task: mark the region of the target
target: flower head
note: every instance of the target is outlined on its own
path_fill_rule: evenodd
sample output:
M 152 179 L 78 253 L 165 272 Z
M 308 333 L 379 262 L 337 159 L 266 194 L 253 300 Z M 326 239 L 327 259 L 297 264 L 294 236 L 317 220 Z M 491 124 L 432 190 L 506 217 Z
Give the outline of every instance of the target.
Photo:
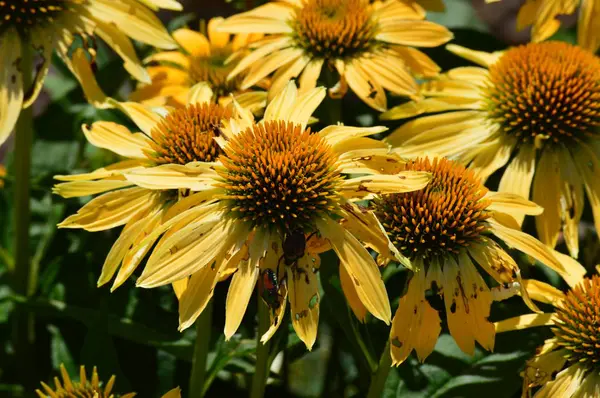
M 563 262 L 569 263 L 571 268 L 579 270 L 577 278 L 567 280 L 570 289 L 565 293 L 543 282 L 535 280 L 525 280 L 524 284 L 531 298 L 554 307 L 552 312 L 537 314 L 526 314 L 495 323 L 497 332 L 503 332 L 539 326 L 550 326 L 554 336 L 544 342 L 543 346 L 537 350 L 536 355 L 526 363 L 523 373 L 525 393 L 533 388 L 540 387 L 534 396 L 561 396 L 566 398 L 578 396 L 595 396 L 599 394 L 600 372 L 600 354 L 597 341 L 600 335 L 600 276 L 584 277 L 585 269 L 569 256 L 560 255 Z
M 544 42 L 515 47 L 503 53 L 487 53 L 472 51 L 456 46 L 448 46 L 453 51 L 485 67 L 465 67 L 453 69 L 439 79 L 422 85 L 421 92 L 426 98 L 401 105 L 382 115 L 386 118 L 395 119 L 430 113 L 442 113 L 422 117 L 403 125 L 387 138 L 388 142 L 400 148 L 405 156 L 430 151 L 446 156 L 458 156 L 483 180 L 508 163 L 497 190 L 517 194 L 525 198 L 530 198 L 546 210 L 535 220 L 541 242 L 555 247 L 561 230 L 573 257 L 578 253 L 578 224 L 583 212 L 584 186 L 593 205 L 596 225 L 600 227 L 596 197 L 600 191 L 598 183 L 600 123 L 600 59 L 584 49 L 566 43 Z
M 96 34 L 105 40 L 125 61 L 125 67 L 132 76 L 141 81 L 150 81 L 150 77 L 143 68 L 128 37 L 162 48 L 172 48 L 176 45 L 159 20 L 148 7 L 155 10 L 159 8 L 181 9 L 181 5 L 173 0 L 162 1 L 152 0 L 122 0 L 118 2 L 95 0 L 2 0 L 0 6 L 0 145 L 7 139 L 15 124 L 21 108 L 30 106 L 37 97 L 41 89 L 51 61 L 52 52 L 56 50 L 58 54 L 82 84 L 90 102 L 101 104 L 105 99 L 104 95 L 97 86 L 86 55 L 94 59 L 96 52 L 93 39 Z M 31 73 L 23 69 L 22 58 L 33 50 L 42 57 L 42 64 L 37 70 L 32 87 L 24 87 L 22 73 Z M 77 49 L 71 54 L 71 48 L 75 37 L 82 37 L 85 50 L 81 48 Z
M 164 52 L 159 52 L 151 56 L 146 61 L 151 64 L 146 68 L 153 81 L 149 84 L 141 83 L 131 95 L 129 100 L 154 105 L 170 105 L 181 106 L 186 104 L 188 91 L 193 86 L 204 81 L 213 90 L 214 100 L 220 104 L 225 105 L 229 103 L 233 94 L 240 105 L 254 112 L 262 111 L 266 103 L 266 92 L 242 88 L 243 73 L 232 79 L 228 79 L 228 75 L 235 67 L 240 56 L 247 52 L 247 46 L 262 37 L 262 35 L 243 34 L 237 35 L 230 35 L 217 30 L 224 18 L 211 18 L 207 26 L 207 34 L 183 28 L 173 32 L 174 39 L 181 46 L 179 50 Z M 260 84 L 265 82 L 256 82 Z
M 100 380 L 96 367 L 93 368 L 91 379 L 88 379 L 84 365 L 80 367 L 79 381 L 72 381 L 72 380 L 63 364 L 60 364 L 60 370 L 62 381 L 57 377 L 54 378 L 54 389 L 42 381 L 43 392 L 37 388 L 36 392 L 39 398 L 45 398 L 49 397 L 56 398 L 111 398 L 116 396 L 112 392 L 115 381 L 115 375 L 111 376 L 107 383 L 103 384 Z M 137 393 L 129 393 L 122 395 L 117 395 L 121 398 L 133 398 Z
M 245 73 L 241 88 L 247 88 L 274 72 L 269 97 L 273 97 L 292 79 L 298 77 L 301 92 L 314 88 L 324 68 L 334 69 L 339 76 L 339 83 L 330 89 L 331 96 L 343 96 L 348 86 L 368 105 L 378 110 L 386 110 L 387 102 L 384 89 L 398 95 L 411 96 L 416 94 L 417 86 L 411 73 L 430 77 L 436 75 L 439 69 L 429 58 L 411 46 L 433 47 L 451 40 L 452 34 L 442 26 L 425 21 L 425 10 L 415 2 L 403 2 L 392 0 L 371 3 L 367 0 L 296 0 L 285 2 L 273 2 L 231 17 L 221 24 L 220 30 L 236 33 L 257 33 L 268 34 L 264 39 L 253 44 L 255 50 L 243 58 L 229 75 L 229 79 L 235 79 L 241 72 Z
M 205 185 L 198 173 L 184 165 L 191 162 L 212 164 L 221 154 L 221 150 L 215 140 L 231 117 L 235 117 L 231 108 L 209 102 L 214 95 L 206 85 L 198 85 L 190 90 L 189 104 L 185 107 L 162 112 L 163 117 L 142 105 L 135 103 L 116 104 L 138 125 L 142 132 L 132 133 L 124 126 L 111 122 L 96 122 L 90 126 L 83 125 L 84 133 L 89 142 L 98 147 L 108 149 L 126 158 L 119 162 L 86 174 L 57 176 L 58 180 L 66 181 L 55 186 L 53 191 L 65 198 L 101 194 L 82 207 L 76 214 L 69 217 L 58 225 L 62 228 L 80 228 L 90 231 L 100 231 L 124 225 L 124 229 L 106 258 L 98 284 L 102 285 L 109 282 L 117 272 L 112 289 L 117 288 L 130 276 L 153 245 L 153 240 L 140 247 L 133 247 L 185 206 L 197 203 L 189 197 L 190 191 Z M 150 189 L 136 185 L 125 178 L 125 174 L 134 170 L 140 173 L 152 171 L 159 179 L 161 175 L 178 176 L 177 184 L 160 190 Z
M 352 199 L 367 198 L 375 194 L 410 191 L 424 187 L 429 180 L 429 172 L 399 171 L 403 161 L 383 143 L 366 137 L 386 129 L 380 127 L 366 128 L 329 126 L 317 132 L 307 126 L 308 119 L 326 95 L 322 87 L 299 94 L 294 83 L 290 83 L 266 108 L 263 121 L 255 122 L 250 113 L 238 110 L 244 117 L 225 126 L 217 140 L 223 151 L 217 164 L 189 164 L 188 168 L 204 170 L 203 183 L 189 199 L 194 202 L 147 238 L 154 239 L 164 233 L 138 281 L 138 286 L 150 288 L 170 283 L 178 285 L 180 304 L 180 328 L 189 327 L 204 309 L 218 281 L 233 274 L 227 297 L 225 333 L 228 339 L 237 330 L 256 284 L 271 310 L 272 326 L 262 337 L 263 341 L 269 339 L 280 324 L 289 299 L 294 329 L 310 349 L 316 338 L 320 302 L 317 275 L 320 265 L 319 253 L 332 247 L 341 259 L 340 269 L 346 293 L 360 302 L 377 318 L 389 323 L 391 315 L 387 294 L 376 263 L 360 241 L 379 252 L 411 265 L 391 244 L 373 214 L 352 203 Z M 174 175 L 159 175 L 151 170 L 132 170 L 125 175 L 129 181 L 154 189 L 163 189 L 178 183 Z M 342 178 L 349 173 L 362 175 L 352 178 Z
M 473 354 L 476 341 L 485 349 L 493 350 L 495 330 L 488 318 L 494 295 L 476 268 L 477 263 L 499 284 L 499 290 L 519 285 L 521 278 L 518 266 L 497 241 L 503 242 L 537 259 L 564 275 L 570 275 L 571 270 L 563 266 L 548 248 L 532 237 L 520 231 L 513 217 L 523 214 L 540 214 L 542 209 L 533 203 L 512 194 L 489 192 L 472 172 L 456 162 L 443 158 L 418 158 L 404 165 L 406 170 L 432 173 L 432 180 L 423 190 L 382 196 L 373 203 L 374 210 L 391 240 L 400 252 L 411 260 L 416 270 L 409 283 L 407 293 L 402 297 L 393 320 L 390 338 L 393 363 L 399 366 L 414 348 L 420 360 L 424 360 L 432 351 L 441 330 L 439 312 L 445 312 L 449 330 L 460 348 L 468 354 Z M 526 303 L 535 308 L 525 294 Z

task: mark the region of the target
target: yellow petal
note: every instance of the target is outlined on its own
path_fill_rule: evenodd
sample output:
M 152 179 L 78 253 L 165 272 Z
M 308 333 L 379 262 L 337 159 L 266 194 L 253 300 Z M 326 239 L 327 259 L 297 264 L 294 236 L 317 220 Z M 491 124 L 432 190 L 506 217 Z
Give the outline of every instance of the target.
M 267 56 L 259 63 L 255 63 L 249 71 L 242 83 L 241 88 L 243 90 L 248 89 L 273 72 L 280 67 L 294 61 L 303 55 L 303 50 L 298 48 L 288 47 L 274 52 Z
M 114 275 L 124 258 L 132 247 L 143 238 L 144 231 L 155 226 L 162 216 L 161 212 L 154 209 L 150 213 L 146 214 L 140 212 L 136 217 L 129 221 L 111 248 L 103 264 L 102 271 L 97 283 L 98 287 L 108 283 Z
M 214 289 L 218 280 L 218 273 L 221 264 L 218 262 L 213 266 L 208 266 L 201 269 L 194 273 L 189 279 L 186 290 L 183 293 L 179 301 L 179 330 L 182 331 L 190 327 L 201 314 L 210 300 L 212 299 Z
M 285 66 L 278 69 L 276 73 L 273 76 L 270 88 L 269 89 L 269 99 L 273 99 L 289 82 L 292 79 L 297 77 L 302 71 L 309 62 L 311 58 L 304 56 L 302 56 L 291 62 Z
M 80 209 L 76 214 L 69 217 L 59 224 L 59 228 L 82 228 L 88 231 L 98 231 L 108 229 L 125 224 L 139 212 L 143 212 L 154 206 L 156 198 L 151 191 L 141 188 L 128 188 L 112 192 L 106 193 L 92 200 Z
M 409 259 L 403 256 L 389 239 L 384 228 L 373 213 L 350 202 L 346 202 L 341 206 L 343 210 L 342 214 L 344 218 L 340 221 L 342 225 L 363 243 L 388 259 L 394 259 L 409 269 L 415 270 Z
M 600 231 L 600 163 L 598 157 L 590 147 L 583 142 L 579 142 L 576 148 L 572 151 L 573 158 L 584 184 L 588 199 L 593 213 L 595 226 L 597 231 Z
M 374 194 L 378 195 L 396 193 L 410 192 L 424 188 L 428 184 L 432 177 L 430 172 L 410 171 L 403 171 L 393 175 L 371 175 L 353 178 L 345 180 L 341 183 L 339 190 L 346 198 L 363 197 L 369 194 Z
M 515 144 L 514 142 L 507 142 L 502 140 L 488 146 L 476 154 L 469 166 L 469 169 L 473 170 L 474 174 L 484 182 L 486 181 L 489 176 L 502 167 L 508 162 Z
M 344 266 L 340 264 L 339 271 L 340 283 L 345 297 L 348 303 L 354 314 L 359 321 L 363 323 L 365 322 L 367 313 L 367 309 L 359 297 L 354 284 L 351 279 L 350 275 Z
M 164 119 L 148 107 L 134 102 L 120 102 L 114 101 L 111 103 L 126 114 L 148 137 L 152 136 L 152 130 Z
M 288 297 L 290 301 L 290 305 L 292 324 L 298 336 L 305 344 L 308 350 L 311 350 L 316 340 L 319 317 L 320 297 L 318 280 L 316 276 L 317 268 L 313 267 L 315 254 L 306 253 L 295 265 L 287 268 L 287 282 L 289 290 Z
M 447 50 L 461 57 L 477 64 L 484 67 L 488 68 L 496 62 L 503 54 L 498 52 L 491 53 L 480 51 L 471 50 L 467 48 L 453 44 L 446 45 Z
M 437 76 L 441 68 L 430 58 L 427 55 L 415 48 L 400 46 L 394 46 L 393 51 L 397 53 L 416 76 L 427 78 L 431 78 Z
M 149 144 L 149 138 L 141 133 L 133 133 L 125 126 L 112 122 L 99 121 L 94 123 L 90 127 L 87 125 L 82 125 L 82 129 L 88 141 L 93 145 L 97 147 L 107 149 L 119 155 L 129 158 L 147 160 L 148 158 L 144 151 L 152 150 Z
M 360 99 L 373 108 L 379 111 L 385 111 L 387 107 L 387 99 L 382 86 L 371 73 L 361 66 L 360 61 L 359 60 L 345 64 L 345 72 L 343 76 L 346 80 L 349 86 L 357 95 Z
M 218 31 L 218 27 L 225 19 L 221 17 L 214 17 L 209 20 L 207 28 L 208 32 L 208 36 L 211 44 L 218 48 L 222 48 L 226 47 L 229 43 L 230 39 L 230 35 L 224 32 Z
M 72 175 L 56 175 L 54 178 L 61 181 L 77 181 L 101 179 L 110 177 L 121 176 L 123 173 L 132 169 L 141 168 L 145 163 L 138 160 L 126 160 L 124 161 L 118 162 L 107 166 L 103 168 L 97 169 L 92 172 Z
M 286 120 L 289 114 L 291 109 L 296 101 L 298 96 L 297 89 L 295 82 L 291 81 L 286 84 L 286 85 L 282 91 L 274 97 L 274 98 L 268 105 L 265 110 L 263 121 L 282 120 Z
M 237 272 L 233 275 L 226 299 L 226 312 L 225 327 L 224 331 L 226 340 L 230 339 L 237 330 L 241 322 L 251 296 L 254 290 L 259 273 L 260 268 L 259 263 L 266 255 L 270 241 L 269 234 L 259 230 L 255 234 L 250 246 L 249 253 L 249 258 L 239 264 Z
M 213 92 L 209 84 L 205 82 L 201 82 L 191 87 L 188 93 L 188 104 L 200 103 L 209 102 L 211 101 L 213 96 Z
M 91 67 L 90 63 L 87 58 L 85 52 L 82 48 L 77 48 L 73 53 L 70 65 L 75 76 L 79 81 L 88 102 L 98 108 L 109 108 L 110 106 L 109 100 L 97 83 L 96 79 Z
M 312 59 L 306 66 L 302 74 L 298 80 L 299 86 L 299 91 L 302 93 L 315 88 L 319 77 L 320 77 L 322 69 L 324 63 L 324 59 Z
M 210 44 L 207 38 L 202 34 L 198 32 L 185 28 L 181 28 L 173 32 L 173 37 L 178 44 L 189 54 L 195 57 L 199 57 L 206 56 L 210 55 Z
M 382 41 L 406 46 L 423 47 L 436 47 L 450 41 L 454 36 L 448 29 L 441 25 L 427 21 L 413 21 L 397 20 L 396 22 L 387 24 L 384 29 L 377 33 L 375 38 Z
M 96 181 L 78 181 L 56 184 L 51 191 L 56 194 L 60 195 L 64 198 L 80 197 L 83 196 L 93 195 L 117 189 L 128 187 L 134 184 L 130 182 L 121 180 L 100 180 Z
M 163 49 L 172 49 L 176 47 L 176 44 L 158 18 L 152 11 L 136 1 L 128 0 L 115 1 L 113 0 L 94 0 L 87 7 L 93 19 L 113 23 L 118 26 L 121 31 L 128 36 L 134 39 L 153 46 Z
M 195 191 L 200 191 L 213 188 L 216 182 L 213 174 L 203 175 L 203 170 L 195 170 L 194 168 L 173 164 L 158 165 L 160 166 L 132 170 L 124 175 L 130 181 L 141 187 L 153 190 L 180 189 L 185 188 Z
M 578 32 L 578 45 L 587 49 L 594 53 L 597 51 L 600 46 L 600 33 L 597 31 L 597 27 L 600 26 L 600 4 L 598 1 L 590 0 L 585 0 L 580 2 L 581 6 L 579 13 L 579 17 L 577 26 Z
M 136 79 L 141 82 L 150 83 L 151 79 L 148 73 L 141 63 L 129 38 L 125 35 L 121 29 L 114 24 L 110 23 L 105 23 L 100 21 L 96 21 L 96 28 L 95 33 L 105 41 L 124 61 L 124 68 Z
M 172 389 L 162 396 L 162 398 L 181 398 L 181 391 L 180 387 L 175 387 L 177 388 Z M 166 0 L 161 0 L 161 2 L 164 2 Z M 141 0 L 144 1 L 150 1 L 148 0 Z M 155 0 L 151 0 L 155 2 L 157 1 Z M 172 1 L 175 3 L 177 2 Z
M 491 202 L 487 209 L 502 212 L 509 214 L 530 215 L 537 215 L 542 214 L 544 208 L 535 203 L 515 194 L 510 193 L 489 191 L 485 196 L 485 198 L 490 200 Z
M 292 42 L 290 38 L 286 36 L 282 37 L 278 37 L 274 39 L 270 39 L 260 42 L 261 46 L 247 55 L 239 61 L 235 67 L 228 76 L 228 79 L 231 79 L 240 73 L 253 65 L 262 58 L 263 58 L 272 53 L 279 50 L 290 46 Z
M 470 98 L 458 97 L 442 97 L 438 98 L 429 98 L 418 101 L 411 101 L 395 107 L 381 114 L 380 117 L 383 120 L 393 120 L 409 118 L 426 113 L 433 113 L 449 111 L 478 109 L 479 105 L 479 100 Z
M 555 322 L 553 313 L 545 313 L 541 314 L 529 314 L 523 315 L 497 322 L 494 325 L 497 333 L 516 330 L 520 330 L 533 327 L 553 325 Z
M 146 266 L 135 284 L 140 287 L 150 288 L 168 284 L 193 274 L 203 268 L 211 265 L 214 259 L 228 251 L 232 244 L 229 224 L 225 221 L 219 221 L 217 214 L 192 223 L 169 236 L 163 237 L 160 243 L 160 248 L 156 248 L 150 257 Z
M 363 173 L 376 174 L 396 174 L 401 171 L 406 163 L 403 158 L 399 156 L 396 152 L 392 152 L 387 146 L 383 148 L 372 148 L 358 149 L 342 153 L 339 157 L 339 165 L 341 173 L 348 174 L 359 174 Z
M 523 284 L 529 295 L 532 299 L 541 302 L 554 305 L 556 308 L 565 298 L 565 294 L 556 288 L 546 283 L 540 281 L 534 280 L 523 280 Z
M 567 150 L 560 150 L 559 155 L 561 168 L 560 173 L 561 198 L 560 202 L 562 215 L 564 224 L 563 229 L 563 235 L 571 256 L 577 259 L 579 251 L 579 222 L 583 214 L 584 204 L 584 197 L 582 177 L 578 171 L 573 159 Z
M 47 75 L 51 61 L 52 55 L 56 42 L 56 36 L 52 34 L 48 34 L 45 29 L 32 29 L 31 36 L 32 46 L 42 58 L 42 63 L 35 69 L 37 69 L 34 81 L 27 97 L 23 101 L 23 108 L 29 108 L 37 98 L 43 86 L 44 81 Z M 0 55 L 0 59 L 4 58 Z
M 567 281 L 574 277 L 567 268 L 555 255 L 549 248 L 536 239 L 527 234 L 520 231 L 505 227 L 490 219 L 489 223 L 491 231 L 508 245 L 517 249 L 531 256 L 557 272 Z
M 332 220 L 316 220 L 317 227 L 323 238 L 327 239 L 338 256 L 342 265 L 345 267 L 349 274 L 360 299 L 368 310 L 377 318 L 389 324 L 391 317 L 391 310 L 387 293 L 377 266 L 375 262 L 368 252 L 352 234 L 343 228 L 337 223 Z
M 376 126 L 367 128 L 365 127 L 355 127 L 340 125 L 331 125 L 320 130 L 319 135 L 323 138 L 336 150 L 341 146 L 352 140 L 386 131 L 388 127 L 380 126 Z
M 532 145 L 523 145 L 517 154 L 506 169 L 500 181 L 498 189 L 499 192 L 508 192 L 516 194 L 526 199 L 529 199 L 531 186 L 536 164 L 536 148 Z M 524 216 L 515 217 L 519 224 L 522 224 Z
M 533 186 L 532 199 L 545 209 L 541 216 L 535 218 L 537 232 L 541 242 L 553 248 L 556 246 L 561 225 L 560 190 L 561 186 L 560 171 L 560 160 L 558 154 L 550 148 L 543 151 L 537 165 L 537 170 L 534 177 Z

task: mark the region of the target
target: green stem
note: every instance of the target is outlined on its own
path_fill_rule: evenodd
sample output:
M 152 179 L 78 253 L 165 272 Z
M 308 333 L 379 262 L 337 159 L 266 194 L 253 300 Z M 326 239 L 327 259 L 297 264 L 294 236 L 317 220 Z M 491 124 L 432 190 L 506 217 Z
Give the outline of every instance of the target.
M 205 308 L 196 321 L 196 339 L 194 348 L 194 352 L 192 360 L 192 367 L 189 385 L 190 397 L 194 398 L 199 397 L 203 397 L 205 392 L 204 388 L 207 368 L 207 358 L 210 346 L 212 323 L 213 300 L 211 299 L 207 304 Z
M 30 212 L 31 149 L 33 138 L 33 111 L 30 107 L 21 111 L 16 127 L 15 138 L 15 158 L 14 162 L 15 174 L 15 216 L 14 220 L 15 224 L 14 271 L 13 288 L 15 293 L 27 296 L 34 294 L 37 282 L 36 270 L 32 268 L 32 264 L 30 260 L 30 242 L 29 238 Z M 30 356 L 33 352 L 34 330 L 34 320 L 31 313 L 22 308 L 17 315 L 14 327 L 15 353 L 17 364 L 17 368 L 24 383 L 28 384 L 35 375 L 33 367 L 35 360 Z M 30 46 L 24 46 L 22 51 L 21 67 L 24 91 L 32 85 L 32 54 Z
M 264 395 L 266 383 L 269 372 L 269 363 L 270 341 L 268 341 L 264 344 L 260 342 L 261 336 L 270 328 L 270 322 L 269 309 L 259 295 L 258 298 L 258 322 L 257 345 L 256 353 L 257 357 L 255 368 L 255 372 L 252 379 L 251 398 L 262 398 Z
M 383 391 L 392 363 L 389 339 L 388 340 L 380 359 L 377 371 L 373 375 L 371 380 L 371 384 L 369 388 L 367 398 L 381 398 Z

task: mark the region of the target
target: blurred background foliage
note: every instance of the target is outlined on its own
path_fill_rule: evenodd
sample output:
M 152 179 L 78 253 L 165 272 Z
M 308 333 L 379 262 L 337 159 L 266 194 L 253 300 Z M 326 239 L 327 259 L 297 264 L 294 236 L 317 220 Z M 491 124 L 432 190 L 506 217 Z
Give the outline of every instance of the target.
M 97 289 L 96 284 L 105 256 L 118 235 L 118 230 L 90 233 L 83 231 L 57 230 L 55 225 L 67 215 L 75 213 L 88 198 L 63 200 L 51 193 L 54 175 L 91 170 L 113 162 L 116 155 L 89 145 L 81 132 L 81 124 L 101 120 L 112 120 L 124 124 L 130 123 L 116 111 L 98 110 L 87 104 L 77 82 L 57 58 L 42 95 L 35 107 L 35 144 L 33 148 L 31 254 L 40 271 L 37 286 L 32 299 L 16 296 L 7 288 L 12 262 L 10 251 L 12 236 L 11 154 L 10 143 L 0 153 L 0 159 L 9 170 L 4 190 L 0 190 L 0 376 L 0 397 L 29 397 L 39 381 L 51 381 L 62 362 L 71 374 L 76 374 L 80 364 L 98 368 L 102 380 L 116 374 L 116 392 L 137 391 L 139 397 L 157 397 L 179 384 L 186 394 L 195 337 L 194 327 L 182 333 L 177 331 L 177 302 L 171 288 L 136 289 L 132 280 L 111 294 L 108 287 Z M 344 299 L 335 267 L 322 267 L 320 277 L 322 289 L 322 312 L 318 340 L 312 352 L 308 352 L 289 327 L 278 332 L 266 397 L 359 397 L 365 394 L 370 377 L 388 337 L 389 329 L 381 322 L 368 317 L 365 324 L 360 324 L 352 314 Z M 384 397 L 519 397 L 522 379 L 518 375 L 526 360 L 551 332 L 542 328 L 498 335 L 493 354 L 478 350 L 472 358 L 462 353 L 447 333 L 442 335 L 433 354 L 421 365 L 414 356 L 390 372 L 385 389 Z M 238 396 L 246 394 L 255 362 L 256 297 L 251 301 L 241 329 L 229 342 L 225 341 L 222 333 L 227 283 L 220 283 L 214 294 L 213 327 L 208 365 L 207 396 Z M 520 2 L 506 2 L 502 9 L 483 6 L 483 1 L 446 0 L 446 13 L 430 13 L 428 18 L 451 28 L 455 35 L 454 43 L 481 50 L 498 50 L 527 39 L 527 33 L 514 34 L 514 16 Z M 170 30 L 186 25 L 197 29 L 199 19 L 220 15 L 225 16 L 259 4 L 257 0 L 187 1 L 183 13 L 161 13 Z M 18 376 L 11 339 L 11 320 L 17 310 L 30 311 L 35 319 L 35 344 L 26 381 Z M 100 46 L 97 75 L 101 85 L 110 96 L 124 97 L 131 88 L 131 82 L 116 56 Z M 378 115 L 350 94 L 344 100 L 344 123 L 351 125 L 379 125 Z M 406 272 L 391 264 L 383 273 L 394 310 L 405 287 Z M 599 261 L 600 248 L 590 226 L 585 234 L 580 261 L 589 269 Z M 518 259 L 525 277 L 535 277 L 561 287 L 558 276 L 542 266 L 538 267 L 521 255 Z M 518 297 L 493 305 L 491 321 L 497 320 L 528 311 Z M 464 61 L 440 48 L 425 51 L 444 69 L 465 65 Z M 562 40 L 573 41 L 574 33 L 568 28 L 557 33 Z M 336 264 L 337 258 L 329 253 L 323 261 Z M 533 233 L 533 220 L 526 220 L 525 230 Z M 139 45 L 139 55 L 147 55 L 151 49 Z M 490 178 L 489 187 L 494 189 L 499 178 Z M 390 105 L 400 103 L 401 99 L 393 98 Z M 590 222 L 589 208 L 583 218 Z M 392 122 L 389 127 L 397 127 L 401 122 Z

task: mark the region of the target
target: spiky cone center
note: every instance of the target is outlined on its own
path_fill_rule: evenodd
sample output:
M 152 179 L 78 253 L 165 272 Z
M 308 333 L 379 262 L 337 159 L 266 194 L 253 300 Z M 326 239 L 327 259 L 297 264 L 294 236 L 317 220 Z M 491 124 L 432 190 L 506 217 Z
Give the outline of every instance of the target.
M 185 108 L 175 110 L 168 114 L 151 132 L 152 140 L 150 144 L 153 150 L 145 152 L 149 159 L 158 164 L 184 164 L 194 161 L 212 162 L 217 160 L 222 151 L 213 138 L 220 135 L 223 122 L 232 116 L 231 108 L 211 103 L 188 104 Z
M 213 91 L 215 98 L 225 97 L 239 92 L 245 74 L 237 74 L 233 79 L 228 79 L 228 75 L 235 68 L 236 62 L 224 63 L 233 52 L 229 45 L 223 48 L 212 48 L 210 55 L 191 58 L 190 70 L 189 75 L 192 85 L 197 83 L 204 82 L 208 83 Z
M 356 56 L 368 51 L 374 46 L 374 39 L 376 32 L 376 24 L 372 17 L 372 9 L 368 2 L 363 0 L 305 0 L 301 8 L 297 9 L 295 16 L 290 22 L 293 29 L 297 45 L 316 58 L 323 58 L 327 60 Z
M 488 103 L 489 118 L 500 125 L 505 134 L 516 137 L 522 142 L 532 142 L 540 135 L 551 143 L 567 145 L 577 139 L 583 139 L 593 135 L 598 136 L 598 127 L 600 123 L 600 59 L 585 49 L 562 42 L 544 42 L 527 44 L 510 49 L 489 69 L 490 83 L 486 91 Z
M 310 128 L 303 129 L 301 125 L 283 121 L 270 121 L 259 124 L 254 124 L 231 140 L 220 159 L 224 166 L 222 187 L 228 192 L 225 197 L 230 203 L 229 216 L 248 222 L 255 226 L 272 227 L 285 231 L 291 231 L 301 229 L 311 229 L 315 218 L 336 210 L 339 205 L 338 185 L 342 178 L 337 167 L 337 156 L 319 134 L 312 134 Z
M 486 229 L 485 221 L 490 215 L 486 209 L 490 202 L 484 198 L 487 190 L 474 176 L 472 172 L 459 164 L 444 158 L 419 158 L 406 164 L 406 170 L 432 172 L 432 180 L 424 189 L 412 192 L 386 195 L 374 201 L 374 209 L 391 240 L 401 253 L 407 257 L 428 259 L 456 254 L 462 248 L 477 240 Z
M 16 28 L 19 33 L 24 34 L 33 28 L 51 25 L 57 22 L 60 16 L 70 12 L 77 12 L 79 7 L 86 0 L 0 0 L 0 34 L 6 29 L 10 27 Z
M 591 278 L 587 278 L 581 283 L 567 293 L 565 300 L 557 307 L 556 316 L 559 320 L 552 329 L 557 339 L 558 344 L 567 349 L 567 359 L 571 362 L 584 363 L 597 368 L 600 360 L 600 277 L 595 275 Z

